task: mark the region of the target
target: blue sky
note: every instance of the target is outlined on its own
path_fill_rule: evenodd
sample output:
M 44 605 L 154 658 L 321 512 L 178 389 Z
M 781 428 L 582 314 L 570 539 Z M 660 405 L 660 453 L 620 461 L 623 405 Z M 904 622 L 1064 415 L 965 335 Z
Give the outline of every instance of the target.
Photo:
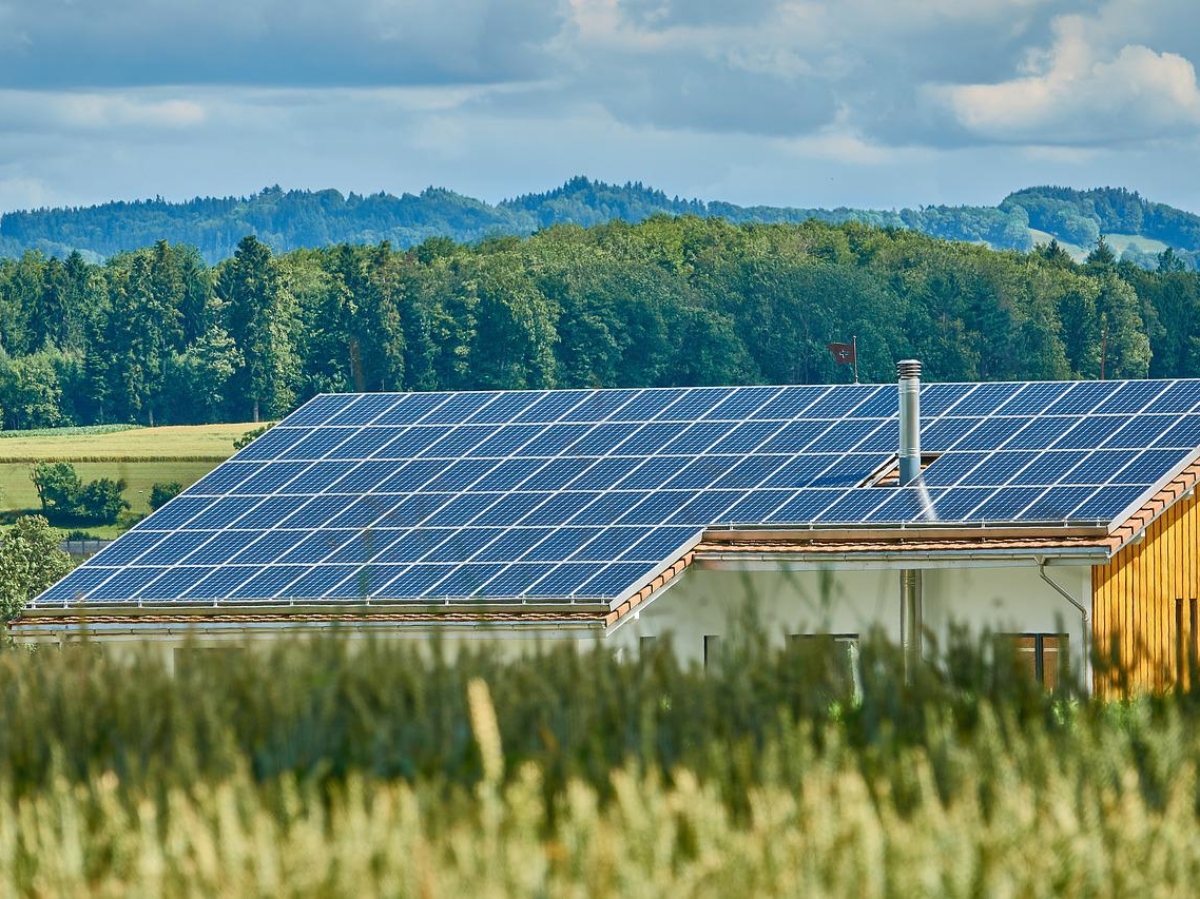
M 268 186 L 402 193 L 440 185 L 491 201 L 555 186 L 576 173 L 611 181 L 639 180 L 674 194 L 748 204 L 891 207 L 941 203 L 995 204 L 1010 190 L 1037 184 L 1130 186 L 1148 197 L 1200 212 L 1200 93 L 1194 64 L 1200 60 L 1200 3 L 1178 0 L 494 0 L 0 0 L 0 210 L 151 197 L 246 194 Z

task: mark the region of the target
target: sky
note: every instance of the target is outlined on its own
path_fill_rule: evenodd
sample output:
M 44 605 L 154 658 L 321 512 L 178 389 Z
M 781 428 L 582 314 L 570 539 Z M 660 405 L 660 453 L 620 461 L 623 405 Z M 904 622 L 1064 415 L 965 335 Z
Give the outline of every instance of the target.
M 575 174 L 612 182 L 639 181 L 675 195 L 751 205 L 894 208 L 935 204 L 995 205 L 1012 190 L 1040 184 L 1129 187 L 1152 199 L 1200 212 L 1200 2 L 1189 0 L 392 0 L 0 0 L 0 211 L 163 196 L 168 199 L 252 194 L 268 186 L 400 194 L 438 185 L 491 202 L 552 188 Z

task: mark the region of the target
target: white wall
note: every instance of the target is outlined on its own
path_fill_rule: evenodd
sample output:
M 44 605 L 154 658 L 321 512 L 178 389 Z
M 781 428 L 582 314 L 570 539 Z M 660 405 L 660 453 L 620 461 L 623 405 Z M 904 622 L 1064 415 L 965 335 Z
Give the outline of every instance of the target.
M 781 644 L 789 633 L 865 633 L 878 625 L 894 641 L 901 641 L 898 569 L 834 570 L 708 570 L 691 567 L 670 588 L 612 634 L 609 640 L 630 650 L 644 637 L 671 634 L 677 654 L 687 660 L 702 661 L 705 635 L 723 635 L 748 598 L 753 602 L 755 616 L 776 644 Z M 950 623 L 963 624 L 977 633 L 986 628 L 994 632 L 1069 633 L 1072 670 L 1083 671 L 1085 638 L 1080 613 L 1040 578 L 1036 564 L 1019 567 L 951 567 L 924 569 L 922 573 L 924 623 L 944 645 Z M 1046 573 L 1090 612 L 1091 598 L 1089 566 L 1047 566 Z

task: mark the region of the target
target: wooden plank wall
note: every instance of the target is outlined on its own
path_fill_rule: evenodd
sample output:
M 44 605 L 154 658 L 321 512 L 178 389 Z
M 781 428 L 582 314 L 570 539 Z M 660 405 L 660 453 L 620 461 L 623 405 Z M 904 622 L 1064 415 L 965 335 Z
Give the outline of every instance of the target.
M 1175 685 L 1181 673 L 1186 684 L 1190 659 L 1194 661 L 1200 638 L 1192 609 L 1200 595 L 1200 504 L 1197 493 L 1179 500 L 1146 528 L 1145 539 L 1125 547 L 1106 565 L 1093 567 L 1093 646 L 1102 656 L 1116 649 L 1115 663 L 1121 670 L 1106 670 L 1103 663 L 1097 666 L 1094 687 L 1097 695 L 1118 695 L 1126 691 L 1163 691 Z

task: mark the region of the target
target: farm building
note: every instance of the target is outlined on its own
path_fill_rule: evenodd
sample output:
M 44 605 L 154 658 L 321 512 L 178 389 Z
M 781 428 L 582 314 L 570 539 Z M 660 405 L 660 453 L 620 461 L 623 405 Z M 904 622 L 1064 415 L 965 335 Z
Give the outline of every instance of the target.
M 1160 689 L 1182 675 L 1197 649 L 1200 520 L 1193 488 L 1200 469 L 1200 381 L 919 383 L 919 363 L 901 363 L 899 384 L 331 395 L 316 397 L 32 602 L 11 628 L 19 640 L 62 641 L 83 632 L 103 641 L 229 641 L 338 625 L 353 632 L 426 639 L 436 631 L 451 639 L 608 641 L 624 649 L 671 632 L 677 652 L 700 660 L 717 645 L 736 606 L 749 600 L 772 635 L 852 648 L 859 635 L 880 626 L 917 655 L 923 635 L 945 633 L 952 622 L 989 630 L 1019 647 L 1039 676 L 1051 682 L 1067 664 L 1085 672 L 1091 645 L 1117 646 L 1139 688 Z

